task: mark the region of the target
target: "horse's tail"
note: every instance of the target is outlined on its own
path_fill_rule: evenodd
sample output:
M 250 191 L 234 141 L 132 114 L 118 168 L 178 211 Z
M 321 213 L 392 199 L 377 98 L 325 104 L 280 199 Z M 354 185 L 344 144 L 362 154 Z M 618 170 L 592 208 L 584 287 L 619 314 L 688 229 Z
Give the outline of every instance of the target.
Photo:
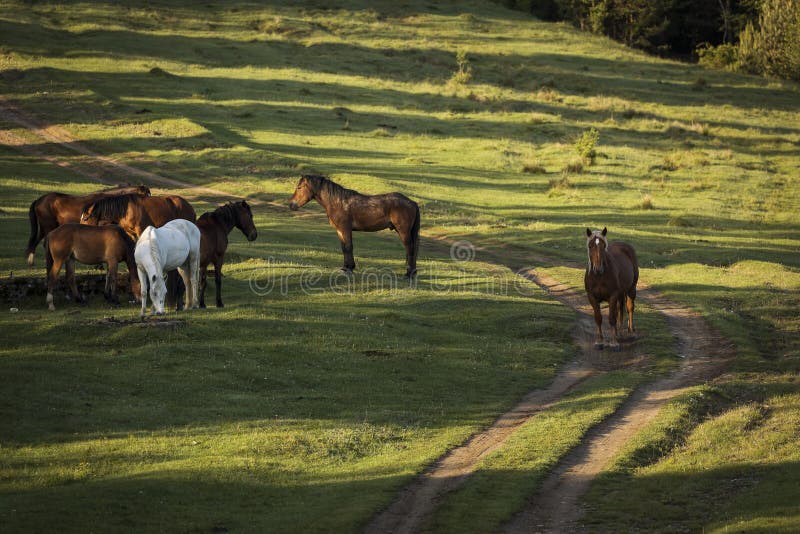
M 156 245 L 156 240 L 153 235 L 155 228 L 151 226 L 148 226 L 143 233 L 148 231 L 149 235 L 149 248 L 151 257 L 155 270 L 156 274 L 160 276 L 163 275 L 163 272 L 160 261 L 160 256 L 159 251 Z
M 413 243 L 414 258 L 415 262 L 418 258 L 419 243 L 420 223 L 420 212 L 419 205 L 415 203 L 415 219 L 412 228 L 411 233 L 412 245 Z
M 26 251 L 28 266 L 33 266 L 34 255 L 37 244 L 41 240 L 39 236 L 40 228 L 36 208 L 43 197 L 40 197 L 32 202 L 29 208 L 30 236 Z

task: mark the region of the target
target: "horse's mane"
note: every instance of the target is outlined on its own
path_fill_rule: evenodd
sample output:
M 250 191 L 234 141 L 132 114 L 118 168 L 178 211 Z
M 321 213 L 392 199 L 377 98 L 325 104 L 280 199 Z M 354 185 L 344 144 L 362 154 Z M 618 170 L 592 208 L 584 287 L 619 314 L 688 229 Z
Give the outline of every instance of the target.
M 311 185 L 313 190 L 317 193 L 324 192 L 329 199 L 336 201 L 342 201 L 356 195 L 361 195 L 357 191 L 343 187 L 324 176 L 318 175 L 302 175 Z
M 228 202 L 228 203 L 219 207 L 212 212 L 203 214 L 203 217 L 212 215 L 222 222 L 226 226 L 231 227 L 235 226 L 238 221 L 238 216 L 236 208 L 236 203 L 232 202 Z
M 122 195 L 110 196 L 102 198 L 87 204 L 82 208 L 82 213 L 85 213 L 91 209 L 90 219 L 118 221 L 124 217 L 127 211 L 129 203 L 139 195 L 135 194 L 124 194 Z
M 123 194 L 136 194 L 144 196 L 152 196 L 149 187 L 142 185 L 134 186 L 121 184 L 116 186 L 98 191 L 98 193 L 106 195 Z

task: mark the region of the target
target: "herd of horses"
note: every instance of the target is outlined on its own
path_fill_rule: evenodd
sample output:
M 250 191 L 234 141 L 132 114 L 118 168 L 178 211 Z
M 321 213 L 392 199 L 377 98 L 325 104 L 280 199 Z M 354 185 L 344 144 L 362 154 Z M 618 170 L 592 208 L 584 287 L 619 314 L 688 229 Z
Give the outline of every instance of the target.
M 132 296 L 142 304 L 141 315 L 146 315 L 148 293 L 152 301 L 154 314 L 163 314 L 168 274 L 177 271 L 185 286 L 184 308 L 205 307 L 204 297 L 208 265 L 214 265 L 217 307 L 222 307 L 221 272 L 230 232 L 237 227 L 250 242 L 258 238 L 251 208 L 246 201 L 230 202 L 198 217 L 189 202 L 177 195 L 154 196 L 146 186 L 109 188 L 84 196 L 48 193 L 35 200 L 29 210 L 31 233 L 26 252 L 29 265 L 33 265 L 35 249 L 42 240 L 45 245 L 49 309 L 54 309 L 53 292 L 62 266 L 66 266 L 67 285 L 75 301 L 83 301 L 74 279 L 75 261 L 92 265 L 104 263 L 107 267 L 105 298 L 115 304 L 120 304 L 116 292 L 117 269 L 120 262 L 127 264 Z M 289 202 L 290 210 L 296 210 L 315 199 L 324 209 L 340 240 L 344 260 L 342 271 L 351 272 L 355 269 L 352 232 L 390 230 L 397 232 L 406 252 L 406 278 L 416 276 L 420 233 L 420 210 L 418 204 L 401 193 L 366 195 L 343 187 L 322 175 L 302 175 Z M 583 282 L 596 324 L 595 348 L 602 349 L 604 345 L 600 304 L 608 301 L 611 332 L 610 348 L 619 351 L 624 310 L 627 314 L 628 339 L 635 338 L 633 317 L 639 271 L 635 248 L 624 242 L 608 242 L 606 228 L 597 232 L 586 228 L 586 245 L 589 259 Z

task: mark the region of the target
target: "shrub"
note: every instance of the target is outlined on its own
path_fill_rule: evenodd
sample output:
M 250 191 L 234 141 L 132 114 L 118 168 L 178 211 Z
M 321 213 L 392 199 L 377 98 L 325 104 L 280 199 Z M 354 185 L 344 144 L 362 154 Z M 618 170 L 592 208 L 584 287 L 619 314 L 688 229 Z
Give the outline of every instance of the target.
M 523 164 L 522 171 L 523 173 L 536 174 L 546 174 L 546 168 L 537 161 L 528 161 Z
M 458 84 L 464 84 L 470 81 L 472 77 L 472 68 L 469 64 L 469 60 L 467 54 L 464 50 L 459 50 L 456 54 L 456 58 L 458 69 L 451 77 L 451 82 Z
M 642 198 L 640 205 L 641 209 L 647 210 L 651 210 L 654 209 L 654 206 L 652 198 L 649 194 L 644 194 Z
M 583 132 L 576 142 L 575 147 L 576 151 L 581 158 L 586 162 L 593 164 L 597 156 L 596 147 L 597 143 L 599 140 L 599 131 L 593 127 L 590 130 Z

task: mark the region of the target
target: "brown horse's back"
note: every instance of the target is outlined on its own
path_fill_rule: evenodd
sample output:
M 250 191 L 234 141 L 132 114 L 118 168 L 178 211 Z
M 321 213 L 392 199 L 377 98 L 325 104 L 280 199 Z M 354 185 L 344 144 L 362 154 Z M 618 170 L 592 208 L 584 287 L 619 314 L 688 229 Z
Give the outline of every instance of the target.
M 609 243 L 608 249 L 608 253 L 613 256 L 615 265 L 617 269 L 621 288 L 630 297 L 635 298 L 639 274 L 638 261 L 635 250 L 630 244 L 619 241 Z
M 195 211 L 189 202 L 181 196 L 175 195 L 171 195 L 164 198 L 173 206 L 174 214 L 176 219 L 184 219 L 193 222 L 197 219 Z
M 47 248 L 53 257 L 65 257 L 73 255 L 77 261 L 86 264 L 97 264 L 106 262 L 110 257 L 124 262 L 133 249 L 133 242 L 120 227 L 115 225 L 97 226 L 90 226 L 77 223 L 68 223 L 58 227 L 49 233 L 47 237 Z

